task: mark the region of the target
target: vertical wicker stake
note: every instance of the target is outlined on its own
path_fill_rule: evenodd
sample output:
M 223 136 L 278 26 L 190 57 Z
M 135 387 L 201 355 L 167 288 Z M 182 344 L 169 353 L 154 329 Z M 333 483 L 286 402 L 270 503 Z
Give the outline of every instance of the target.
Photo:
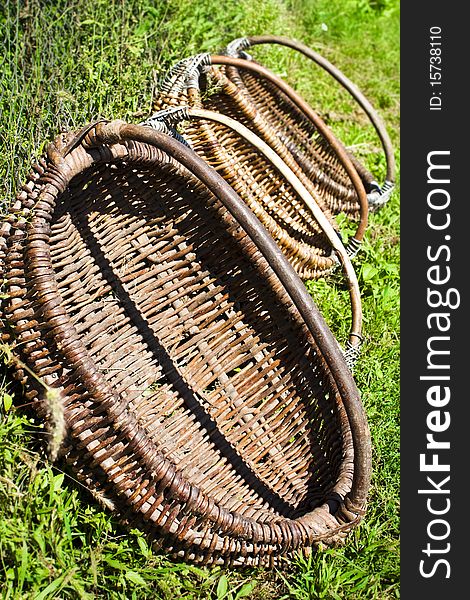
M 61 453 L 77 477 L 125 522 L 142 528 L 170 554 L 201 563 L 274 565 L 298 551 L 309 552 L 312 546 L 342 543 L 364 514 L 370 482 L 371 460 L 370 434 L 357 388 L 337 344 L 293 268 L 254 215 L 231 187 L 195 153 L 165 132 L 119 122 L 92 124 L 78 133 L 58 139 L 32 173 L 0 231 L 0 276 L 7 281 L 2 310 L 2 337 L 8 337 L 17 360 L 28 367 L 21 372 L 27 395 L 40 416 L 44 414 L 44 385 L 55 391 L 62 407 L 67 432 Z

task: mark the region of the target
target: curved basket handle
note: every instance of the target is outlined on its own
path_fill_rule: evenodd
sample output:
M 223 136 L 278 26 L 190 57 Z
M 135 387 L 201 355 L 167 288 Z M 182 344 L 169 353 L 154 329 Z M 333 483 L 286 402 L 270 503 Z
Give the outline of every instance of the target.
M 289 183 L 308 208 L 328 239 L 340 260 L 348 285 L 351 306 L 352 318 L 351 329 L 345 355 L 348 365 L 352 369 L 358 357 L 362 339 L 362 310 L 359 286 L 356 274 L 347 251 L 337 233 L 315 200 L 294 173 L 266 143 L 246 127 L 237 121 L 220 113 L 203 109 L 182 107 L 171 109 L 157 113 L 142 124 L 152 126 L 168 119 L 173 123 L 177 120 L 203 119 L 218 122 L 233 130 L 261 153 Z
M 236 57 L 246 55 L 243 51 L 253 46 L 263 44 L 276 44 L 291 48 L 301 53 L 329 73 L 354 99 L 364 111 L 375 129 L 383 147 L 387 166 L 385 183 L 380 187 L 376 184 L 378 189 L 369 193 L 369 202 L 372 208 L 376 208 L 386 203 L 390 196 L 395 184 L 396 170 L 395 159 L 392 144 L 383 120 L 359 88 L 335 66 L 324 57 L 307 46 L 295 40 L 280 36 L 268 35 L 250 36 L 233 40 L 226 48 L 227 55 Z
M 167 134 L 145 127 L 115 121 L 96 125 L 84 134 L 80 143 L 85 149 L 131 141 L 138 141 L 158 148 L 183 166 L 204 184 L 222 203 L 256 245 L 271 267 L 299 312 L 315 341 L 333 378 L 347 414 L 354 450 L 354 470 L 351 489 L 341 509 L 350 513 L 358 520 L 363 513 L 370 483 L 371 467 L 371 445 L 369 428 L 357 388 L 346 366 L 332 334 L 295 271 L 259 221 L 236 193 L 219 174 L 194 152 Z M 93 391 L 93 395 L 113 419 L 135 453 L 153 472 L 158 473 L 167 486 L 168 493 L 191 508 L 216 522 L 222 533 L 230 533 L 235 530 L 249 531 L 257 527 L 262 543 L 267 530 L 242 514 L 233 519 L 233 514 L 209 501 L 201 490 L 191 485 L 145 436 L 139 423 L 133 417 L 123 418 L 127 408 L 120 403 L 110 385 L 102 378 L 63 306 L 48 248 L 50 233 L 48 221 L 54 209 L 56 196 L 62 192 L 69 182 L 52 164 L 51 180 L 44 193 L 39 196 L 38 207 L 28 226 L 29 241 L 34 241 L 35 253 L 27 253 L 27 266 L 33 282 L 38 302 L 51 322 L 50 336 L 59 344 L 66 362 L 77 370 L 85 388 Z M 93 158 L 89 155 L 87 161 L 68 169 L 68 178 L 92 164 Z M 299 526 L 296 520 L 285 520 L 293 536 L 299 534 Z M 341 525 L 327 532 L 328 538 L 346 527 Z M 111 468 L 105 464 L 104 456 L 97 461 L 107 473 Z M 309 513 L 301 519 L 308 521 Z M 64 160 L 70 150 L 61 156 Z

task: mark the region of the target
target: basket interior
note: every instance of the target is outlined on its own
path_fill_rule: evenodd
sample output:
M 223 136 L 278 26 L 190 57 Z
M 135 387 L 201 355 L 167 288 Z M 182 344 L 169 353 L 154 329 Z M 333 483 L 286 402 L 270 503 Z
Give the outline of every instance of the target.
M 171 163 L 153 165 L 152 149 L 134 146 L 134 157 L 96 164 L 76 176 L 58 200 L 51 224 L 51 257 L 62 300 L 83 343 L 101 373 L 158 448 L 190 482 L 226 508 L 265 523 L 281 516 L 293 518 L 304 515 L 337 491 L 343 495 L 350 477 L 351 457 L 344 461 L 350 433 L 342 404 L 333 381 L 308 331 L 266 262 L 215 197 L 185 171 Z M 92 395 L 85 393 L 74 373 L 64 370 L 62 380 L 73 418 L 80 419 L 80 403 L 93 415 L 81 427 L 104 439 L 113 436 L 112 424 L 104 419 Z M 121 470 L 135 475 L 139 468 L 128 454 L 125 440 L 115 440 L 122 448 Z M 74 453 L 69 462 L 80 461 Z

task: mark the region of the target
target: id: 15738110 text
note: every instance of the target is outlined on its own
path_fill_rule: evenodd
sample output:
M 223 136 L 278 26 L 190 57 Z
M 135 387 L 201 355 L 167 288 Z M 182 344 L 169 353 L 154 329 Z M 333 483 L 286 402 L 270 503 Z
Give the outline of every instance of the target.
M 431 87 L 431 95 L 429 99 L 429 110 L 442 110 L 442 31 L 440 26 L 432 26 L 429 30 L 429 83 Z

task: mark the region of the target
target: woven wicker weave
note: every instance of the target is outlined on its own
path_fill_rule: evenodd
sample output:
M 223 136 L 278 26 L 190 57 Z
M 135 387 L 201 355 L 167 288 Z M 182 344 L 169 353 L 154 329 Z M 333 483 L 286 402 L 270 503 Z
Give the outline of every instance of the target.
M 262 67 L 248 61 L 222 56 L 212 56 L 205 54 L 181 60 L 164 79 L 154 103 L 154 109 L 160 110 L 183 105 L 195 108 L 206 108 L 231 117 L 249 128 L 268 144 L 292 171 L 334 225 L 333 215 L 346 210 L 351 217 L 359 217 L 357 229 L 348 246 L 349 253 L 354 253 L 362 240 L 367 225 L 368 203 L 364 186 L 348 154 L 341 143 L 311 108 L 305 105 L 310 121 L 315 123 L 316 131 L 313 143 L 319 164 L 306 173 L 287 143 L 279 134 L 278 128 L 225 74 L 223 70 L 214 67 L 208 68 L 209 64 L 236 65 L 247 70 L 252 70 L 294 98 L 298 98 L 294 91 L 281 80 Z M 238 136 L 231 135 L 227 128 L 214 123 L 192 124 L 184 129 L 185 136 L 208 163 L 220 170 L 228 181 L 251 207 L 267 205 L 274 214 L 278 225 L 290 233 L 289 221 L 294 213 L 297 223 L 297 242 L 304 237 L 315 255 L 321 254 L 323 260 L 316 260 L 314 256 L 307 260 L 299 249 L 287 254 L 302 278 L 315 278 L 332 267 L 331 262 L 325 261 L 321 240 L 309 239 L 315 231 L 302 214 L 297 214 L 298 202 L 293 195 L 285 195 L 283 184 L 270 177 L 266 188 L 266 165 L 252 156 L 252 149 Z M 278 242 L 283 244 L 263 216 L 258 214 L 261 220 Z M 250 198 L 256 188 L 260 188 L 257 199 Z
M 256 107 L 278 132 L 279 136 L 307 175 L 315 177 L 315 170 L 318 163 L 318 152 L 311 139 L 316 135 L 316 125 L 310 121 L 309 116 L 305 111 L 305 102 L 299 97 L 288 97 L 278 85 L 264 76 L 249 69 L 245 69 L 238 64 L 226 68 L 226 74 L 245 96 L 247 100 Z M 387 202 L 394 187 L 395 177 L 395 162 L 392 144 L 384 124 L 380 116 L 357 86 L 351 81 L 335 66 L 321 55 L 298 41 L 278 36 L 265 35 L 240 38 L 231 42 L 224 51 L 228 56 L 254 60 L 245 51 L 261 44 L 275 44 L 290 48 L 302 54 L 331 75 L 352 97 L 366 114 L 376 131 L 381 142 L 387 166 L 385 181 L 382 185 L 378 184 L 373 176 L 354 156 L 350 155 L 365 185 L 371 210 L 376 209 Z M 343 196 L 342 210 L 354 210 L 354 205 L 350 207 L 351 197 Z
M 46 418 L 55 434 L 64 434 L 60 452 L 80 480 L 126 522 L 143 528 L 170 553 L 193 561 L 232 564 L 274 564 L 296 551 L 318 544 L 340 544 L 364 513 L 370 477 L 370 437 L 359 395 L 339 348 L 297 275 L 267 233 L 234 191 L 193 152 L 166 134 L 121 122 L 100 122 L 50 145 L 47 157 L 36 166 L 0 231 L 0 275 L 6 282 L 2 313 L 2 338 L 12 344 L 17 372 L 38 414 Z

